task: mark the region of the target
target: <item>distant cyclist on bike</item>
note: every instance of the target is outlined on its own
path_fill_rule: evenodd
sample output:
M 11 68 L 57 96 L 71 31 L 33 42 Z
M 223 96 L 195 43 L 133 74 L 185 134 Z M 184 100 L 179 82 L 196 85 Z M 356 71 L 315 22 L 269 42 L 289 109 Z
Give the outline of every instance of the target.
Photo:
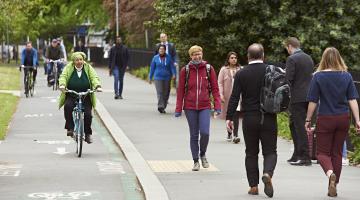
M 48 82 L 48 86 L 51 87 L 54 83 L 54 75 L 52 74 L 53 72 L 53 63 L 49 61 L 51 60 L 55 60 L 64 59 L 64 55 L 63 52 L 58 44 L 58 43 L 57 39 L 53 39 L 51 45 L 46 49 L 45 58 L 46 56 L 47 70 L 48 76 L 47 78 Z M 60 62 L 57 65 L 58 71 L 59 73 L 57 74 L 61 74 L 63 68 L 63 64 L 64 63 Z
M 74 52 L 71 57 L 72 61 L 67 64 L 64 69 L 59 79 L 59 89 L 62 91 L 59 102 L 59 109 L 64 105 L 64 114 L 66 122 L 65 125 L 65 129 L 67 129 L 67 136 L 73 137 L 74 125 L 72 112 L 76 104 L 77 99 L 74 95 L 69 93 L 65 93 L 65 89 L 73 90 L 77 92 L 85 92 L 89 89 L 93 90 L 102 91 L 99 78 L 96 72 L 92 66 L 84 61 L 87 56 L 82 52 Z M 93 93 L 85 97 L 83 101 L 84 103 L 84 123 L 85 141 L 90 144 L 92 141 L 91 134 L 92 136 L 91 122 L 92 124 L 92 107 L 95 107 L 95 94 Z
M 36 49 L 32 47 L 32 42 L 30 41 L 29 40 L 26 44 L 26 48 L 22 50 L 21 57 L 21 67 L 25 69 L 24 70 L 24 84 L 26 84 L 26 74 L 29 69 L 30 71 L 33 75 L 33 81 L 35 82 L 37 74 L 38 58 L 38 53 Z M 28 68 L 30 69 L 24 68 L 25 66 L 30 66 L 35 68 Z M 21 68 L 20 67 L 20 72 L 21 70 Z

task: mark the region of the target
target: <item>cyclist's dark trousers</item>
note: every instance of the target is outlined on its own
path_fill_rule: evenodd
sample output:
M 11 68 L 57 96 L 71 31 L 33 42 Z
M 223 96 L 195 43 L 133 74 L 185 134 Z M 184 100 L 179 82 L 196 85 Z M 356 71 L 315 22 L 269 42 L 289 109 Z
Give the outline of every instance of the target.
M 308 140 L 307 135 L 304 124 L 305 124 L 306 114 L 308 106 L 308 102 L 303 102 L 301 103 L 295 103 L 291 104 L 289 109 L 290 113 L 290 122 L 289 122 L 292 138 L 294 142 L 294 150 L 295 156 L 299 159 L 307 160 L 311 158 L 309 158 L 308 147 Z
M 247 175 L 248 183 L 250 187 L 256 187 L 259 183 L 259 168 L 258 164 L 259 144 L 260 140 L 262 148 L 262 153 L 264 158 L 263 165 L 263 173 L 268 173 L 272 177 L 276 166 L 277 160 L 277 122 L 275 114 L 264 114 L 264 119 L 262 125 L 261 122 L 262 115 L 260 111 L 256 111 L 254 112 L 245 112 L 242 122 L 242 126 L 244 139 L 246 147 L 246 154 L 245 163 Z
M 72 113 L 73 110 L 76 105 L 76 103 L 77 99 L 74 97 L 68 94 L 66 96 L 64 107 L 64 113 L 66 122 L 65 125 L 65 129 L 70 130 L 74 130 L 74 125 Z M 86 96 L 83 102 L 84 112 L 84 131 L 86 135 L 91 135 L 92 133 L 91 125 L 92 121 L 92 107 L 91 100 L 90 96 Z
M 24 68 L 24 84 L 26 84 L 26 74 L 29 70 L 33 75 L 33 81 L 35 82 L 37 74 L 37 70 L 35 69 L 29 68 L 31 69 Z
M 48 63 L 47 71 L 48 75 L 48 79 L 47 77 L 49 83 L 52 83 L 54 80 L 53 71 L 53 67 L 54 63 Z M 63 65 L 60 61 L 58 64 L 57 62 L 58 77 L 59 77 L 62 72 L 63 66 Z

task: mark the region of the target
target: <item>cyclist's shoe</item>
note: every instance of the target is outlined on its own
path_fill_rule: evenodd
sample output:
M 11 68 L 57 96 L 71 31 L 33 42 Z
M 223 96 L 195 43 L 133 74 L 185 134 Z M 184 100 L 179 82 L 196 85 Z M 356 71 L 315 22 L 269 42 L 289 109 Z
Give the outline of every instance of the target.
M 85 142 L 88 142 L 86 143 L 91 144 L 93 141 L 91 135 L 87 134 L 89 135 L 85 135 Z
M 67 130 L 67 136 L 72 137 L 73 137 L 73 130 Z

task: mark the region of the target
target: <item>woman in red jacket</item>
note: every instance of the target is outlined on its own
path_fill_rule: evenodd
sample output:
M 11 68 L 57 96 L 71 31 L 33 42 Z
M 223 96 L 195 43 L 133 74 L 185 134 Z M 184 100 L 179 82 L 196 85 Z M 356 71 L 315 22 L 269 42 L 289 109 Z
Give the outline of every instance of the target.
M 203 168 L 208 168 L 209 164 L 206 158 L 206 152 L 209 140 L 210 118 L 210 108 L 211 110 L 210 93 L 211 93 L 214 99 L 215 112 L 218 116 L 221 112 L 221 103 L 215 70 L 207 62 L 202 60 L 203 51 L 200 46 L 195 45 L 189 49 L 189 53 L 191 60 L 186 66 L 181 69 L 179 77 L 179 85 L 177 91 L 177 99 L 175 117 L 180 117 L 183 109 L 184 110 L 188 123 L 190 131 L 190 144 L 192 155 L 194 162 L 193 171 L 197 171 L 200 169 L 199 158 L 200 157 Z

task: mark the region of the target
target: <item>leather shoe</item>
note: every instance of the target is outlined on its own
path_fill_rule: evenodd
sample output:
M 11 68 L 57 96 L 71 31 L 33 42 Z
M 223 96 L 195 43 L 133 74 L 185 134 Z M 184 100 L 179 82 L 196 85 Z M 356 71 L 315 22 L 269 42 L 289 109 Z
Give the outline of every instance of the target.
M 298 160 L 297 157 L 298 156 L 292 155 L 292 157 L 286 161 L 290 163 L 291 162 L 296 162 Z
M 262 181 L 263 181 L 265 187 L 264 188 L 264 193 L 269 197 L 273 197 L 274 190 L 273 189 L 271 178 L 269 174 L 265 173 L 264 173 L 262 177 Z
M 72 137 L 73 137 L 73 130 L 67 130 L 67 136 Z
M 119 99 L 121 97 L 119 95 L 115 95 L 114 98 L 115 99 Z
M 86 143 L 91 144 L 93 141 L 91 135 L 85 135 L 85 142 L 88 142 Z
M 303 159 L 299 159 L 301 160 L 298 160 L 294 162 L 290 162 L 291 165 L 298 166 L 311 166 L 312 164 L 311 160 Z
M 248 192 L 249 195 L 258 195 L 259 194 L 258 189 L 258 188 L 256 185 L 255 187 L 251 187 Z

